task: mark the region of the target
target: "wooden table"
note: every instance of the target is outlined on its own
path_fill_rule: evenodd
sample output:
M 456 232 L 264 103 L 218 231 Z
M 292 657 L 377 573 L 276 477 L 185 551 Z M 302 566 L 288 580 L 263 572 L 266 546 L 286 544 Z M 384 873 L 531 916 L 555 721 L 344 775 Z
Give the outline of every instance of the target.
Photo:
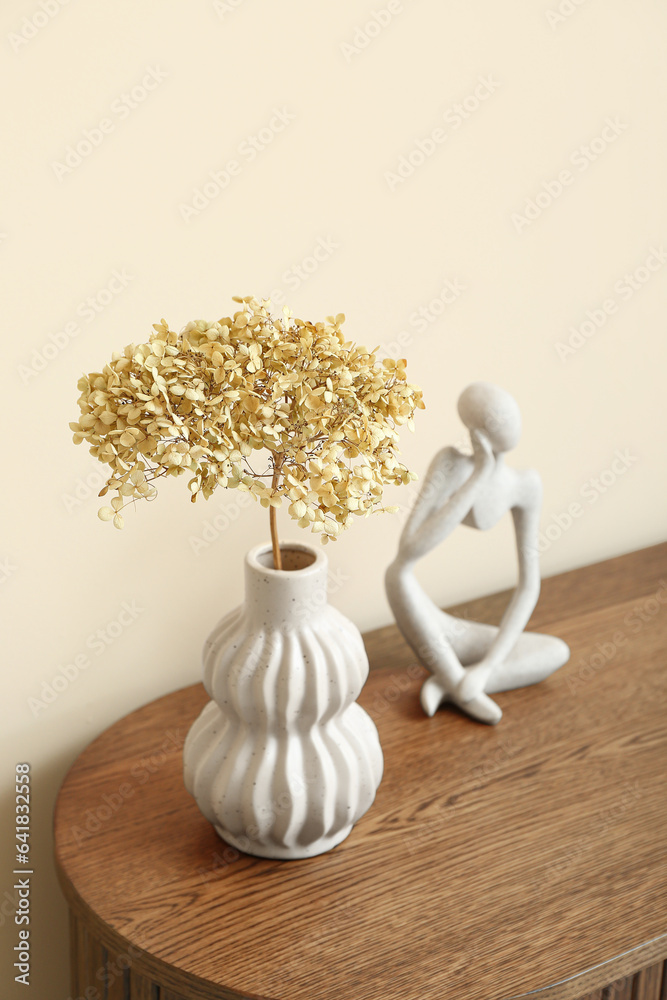
M 611 1000 L 665 1000 L 667 996 L 667 805 L 665 795 L 667 752 L 667 544 L 547 579 L 531 626 L 562 636 L 572 647 L 572 661 L 542 685 L 497 696 L 505 715 L 492 729 L 445 708 L 428 720 L 419 708 L 418 691 L 424 675 L 393 626 L 366 635 L 372 672 L 360 700 L 378 724 L 385 755 L 385 774 L 376 802 L 345 842 L 327 855 L 303 861 L 277 862 L 243 856 L 220 841 L 182 785 L 181 747 L 188 728 L 207 698 L 200 684 L 172 693 L 123 718 L 94 741 L 75 762 L 60 792 L 55 815 L 56 863 L 71 913 L 72 997 L 90 1000 L 161 1000 L 256 997 L 284 1000 L 503 1000 L 518 997 Z M 507 597 L 499 594 L 455 609 L 471 617 L 497 622 Z

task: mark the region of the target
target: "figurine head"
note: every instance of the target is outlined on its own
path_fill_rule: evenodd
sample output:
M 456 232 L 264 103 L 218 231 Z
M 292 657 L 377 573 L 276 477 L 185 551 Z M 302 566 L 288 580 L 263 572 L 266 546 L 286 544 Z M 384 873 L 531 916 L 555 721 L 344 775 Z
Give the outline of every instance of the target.
M 494 452 L 499 453 L 508 451 L 515 447 L 519 440 L 521 431 L 521 416 L 517 403 L 509 393 L 499 387 L 487 382 L 475 382 L 468 386 L 461 394 L 458 401 L 458 412 L 463 422 L 470 430 L 477 429 L 483 432 L 489 440 Z

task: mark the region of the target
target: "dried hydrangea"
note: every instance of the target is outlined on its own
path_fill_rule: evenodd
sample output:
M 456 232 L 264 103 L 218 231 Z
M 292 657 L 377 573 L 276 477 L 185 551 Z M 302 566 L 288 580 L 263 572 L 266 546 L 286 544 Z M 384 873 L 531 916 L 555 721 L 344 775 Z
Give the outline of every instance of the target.
M 118 494 L 98 514 L 122 528 L 122 508 L 135 499 L 155 497 L 154 481 L 165 475 L 186 476 L 193 503 L 201 493 L 207 499 L 219 485 L 248 491 L 271 510 L 272 536 L 275 532 L 275 509 L 285 500 L 292 519 L 331 540 L 356 516 L 395 509 L 381 505 L 384 484 L 406 484 L 416 477 L 396 460 L 397 426 L 411 426 L 415 409 L 424 407 L 421 390 L 406 381 L 405 360 L 377 362 L 373 352 L 346 340 L 341 330 L 343 314 L 313 324 L 293 317 L 285 307 L 280 318 L 271 317 L 269 301 L 235 297 L 240 309 L 217 322 L 191 321 L 178 335 L 163 321 L 155 326 L 148 343 L 128 346 L 101 370 L 79 379 L 81 419 L 71 424 L 75 443 L 88 442 L 92 454 L 112 469 L 101 496 L 114 489 Z M 267 467 L 255 472 L 252 459 L 267 461 Z

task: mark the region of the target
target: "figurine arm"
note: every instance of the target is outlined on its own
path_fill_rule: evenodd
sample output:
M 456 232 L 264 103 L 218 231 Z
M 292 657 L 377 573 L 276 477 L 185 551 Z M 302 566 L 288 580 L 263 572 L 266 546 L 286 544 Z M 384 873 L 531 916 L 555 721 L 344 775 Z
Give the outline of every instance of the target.
M 403 531 L 399 545 L 399 557 L 413 561 L 419 559 L 438 545 L 460 524 L 473 506 L 479 483 L 489 475 L 495 461 L 492 449 L 486 437 L 480 431 L 473 431 L 471 436 L 474 449 L 474 468 L 472 474 L 453 492 L 447 492 L 445 483 L 438 488 L 439 465 L 443 456 L 451 462 L 451 455 L 456 449 L 446 449 L 439 455 L 430 468 L 423 490 Z M 450 465 L 451 472 L 456 466 Z M 459 459 L 464 458 L 457 452 Z
M 456 489 L 457 483 L 457 473 L 461 468 L 464 457 L 455 447 L 447 446 L 439 451 L 431 461 L 416 499 L 411 509 L 402 534 L 402 540 L 415 535 L 425 521 L 437 508 L 445 503 Z
M 466 675 L 460 683 L 459 692 L 463 700 L 467 701 L 483 691 L 494 670 L 509 655 L 523 631 L 538 600 L 540 589 L 539 555 L 537 545 L 542 490 L 539 475 L 532 471 L 526 475 L 524 494 L 521 503 L 511 509 L 515 528 L 519 568 L 518 585 L 501 620 L 496 636 L 480 663 L 468 669 Z
M 540 508 L 539 499 L 534 506 L 513 508 L 512 513 L 515 527 L 519 569 L 518 585 L 501 620 L 498 633 L 486 656 L 494 661 L 494 665 L 504 660 L 511 651 L 526 626 L 539 597 L 540 587 L 539 555 L 537 547 Z M 541 495 L 541 488 L 538 483 L 538 488 Z

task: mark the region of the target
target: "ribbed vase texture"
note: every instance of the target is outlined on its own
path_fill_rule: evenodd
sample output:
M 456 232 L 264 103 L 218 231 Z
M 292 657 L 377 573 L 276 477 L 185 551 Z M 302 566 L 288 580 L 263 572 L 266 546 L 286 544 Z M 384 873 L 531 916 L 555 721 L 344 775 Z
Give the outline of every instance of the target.
M 212 698 L 189 731 L 184 750 L 185 785 L 223 840 L 248 853 L 271 858 L 303 858 L 321 853 L 341 842 L 372 803 L 382 776 L 383 759 L 376 727 L 366 712 L 355 702 L 368 675 L 368 662 L 360 633 L 352 623 L 327 603 L 327 560 L 323 553 L 295 543 L 283 549 L 285 566 L 304 567 L 274 571 L 270 546 L 259 546 L 245 557 L 246 603 L 223 618 L 205 644 L 203 659 L 205 688 Z

